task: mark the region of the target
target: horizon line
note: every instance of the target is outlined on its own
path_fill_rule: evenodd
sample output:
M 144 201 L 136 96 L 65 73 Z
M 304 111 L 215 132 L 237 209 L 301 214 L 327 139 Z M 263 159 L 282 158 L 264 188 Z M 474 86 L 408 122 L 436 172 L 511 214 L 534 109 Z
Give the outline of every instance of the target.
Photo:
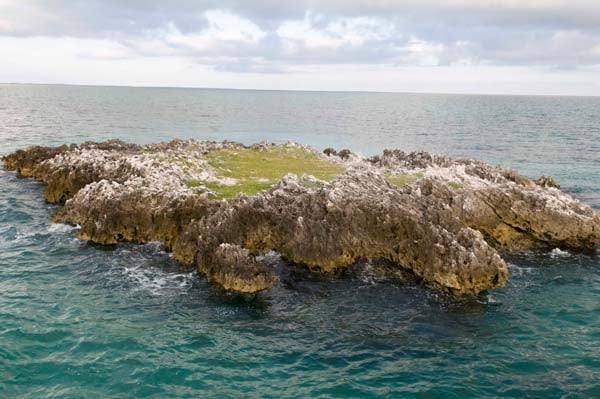
M 512 93 L 488 93 L 466 92 L 435 92 L 425 91 L 421 92 L 413 91 L 388 91 L 366 90 L 343 90 L 309 89 L 304 90 L 294 89 L 274 89 L 219 87 L 181 86 L 157 86 L 135 85 L 103 84 L 60 83 L 19 82 L 0 82 L 0 85 L 23 86 L 57 86 L 80 87 L 119 88 L 144 89 L 172 89 L 195 90 L 212 90 L 235 91 L 253 91 L 276 92 L 320 93 L 329 93 L 382 94 L 434 95 L 467 96 L 530 97 L 557 97 L 580 98 L 600 98 L 600 95 L 590 95 L 582 94 L 578 95 L 572 94 L 534 94 Z

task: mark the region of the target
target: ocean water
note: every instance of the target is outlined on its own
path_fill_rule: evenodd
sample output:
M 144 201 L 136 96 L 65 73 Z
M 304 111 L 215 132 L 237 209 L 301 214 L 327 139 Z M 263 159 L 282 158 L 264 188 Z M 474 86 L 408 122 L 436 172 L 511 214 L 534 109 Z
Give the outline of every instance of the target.
M 507 287 L 470 299 L 450 298 L 411 284 L 400 286 L 378 281 L 361 272 L 325 279 L 299 271 L 253 299 L 224 294 L 193 273 L 183 273 L 157 243 L 103 247 L 77 241 L 73 228 L 48 222 L 56 207 L 41 200 L 42 185 L 0 170 L 0 398 L 260 397 L 453 398 L 480 397 L 600 398 L 600 255 L 547 251 L 506 254 L 511 274 Z M 374 155 L 385 148 L 420 149 L 456 156 L 467 156 L 515 168 L 529 176 L 552 175 L 573 195 L 600 210 L 600 98 L 292 92 L 143 88 L 0 85 L 0 155 L 34 144 L 48 145 L 115 138 L 142 143 L 175 138 L 230 139 L 246 142 L 294 140 L 320 148 L 331 146 Z M 283 267 L 275 256 L 270 259 L 277 268 Z

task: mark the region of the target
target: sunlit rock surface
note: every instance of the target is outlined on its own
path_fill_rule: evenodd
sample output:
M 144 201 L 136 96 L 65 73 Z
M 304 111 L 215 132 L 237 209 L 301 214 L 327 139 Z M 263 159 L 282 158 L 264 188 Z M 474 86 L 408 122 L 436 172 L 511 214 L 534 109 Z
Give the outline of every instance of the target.
M 479 161 L 456 159 L 421 152 L 408 154 L 398 150 L 386 150 L 382 155 L 366 159 L 347 150 L 326 149 L 325 154 L 295 143 L 280 145 L 261 143 L 249 147 L 237 143 L 184 140 L 141 146 L 114 140 L 102 143 L 87 143 L 53 148 L 36 146 L 4 157 L 4 168 L 46 183 L 45 199 L 65 206 L 53 217 L 55 221 L 81 225 L 80 238 L 102 244 L 162 241 L 180 263 L 192 266 L 212 282 L 228 290 L 251 294 L 268 288 L 277 282 L 274 272 L 256 256 L 275 250 L 291 263 L 325 273 L 336 272 L 362 260 L 384 260 L 388 274 L 391 268 L 410 272 L 423 284 L 456 294 L 474 294 L 506 284 L 508 269 L 496 250 L 520 250 L 545 247 L 593 250 L 600 242 L 600 215 L 562 191 L 553 179 L 545 176 L 534 181 L 508 169 L 493 167 Z

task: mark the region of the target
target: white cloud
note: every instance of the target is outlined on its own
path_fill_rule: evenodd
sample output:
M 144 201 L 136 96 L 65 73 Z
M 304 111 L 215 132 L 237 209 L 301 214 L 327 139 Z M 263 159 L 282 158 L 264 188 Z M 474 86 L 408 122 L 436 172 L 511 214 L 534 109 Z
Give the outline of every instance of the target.
M 131 57 L 125 58 L 81 57 L 81 48 L 88 46 L 113 48 L 106 43 L 90 39 L 69 40 L 41 38 L 28 38 L 12 39 L 0 38 L 0 47 L 7 56 L 0 66 L 0 75 L 3 81 L 87 84 L 107 84 L 145 86 L 212 87 L 313 90 L 348 90 L 473 93 L 593 95 L 600 94 L 600 67 L 589 67 L 578 70 L 557 70 L 544 68 L 508 66 L 504 67 L 463 65 L 431 67 L 339 64 L 333 65 L 312 64 L 286 66 L 286 73 L 267 74 L 271 66 L 267 63 L 241 74 L 235 72 L 235 68 L 227 70 L 216 70 L 212 67 L 192 62 L 185 57 Z
M 266 35 L 256 24 L 249 20 L 231 12 L 215 9 L 204 12 L 204 17 L 208 20 L 210 28 L 205 32 L 221 40 L 234 40 L 256 42 Z
M 183 32 L 171 21 L 166 26 L 159 29 L 146 31 L 141 38 L 127 39 L 126 43 L 130 46 L 138 49 L 145 54 L 150 55 L 154 54 L 159 55 L 194 53 L 213 51 L 225 46 L 232 46 L 255 45 L 267 35 L 257 25 L 246 19 L 226 11 L 218 10 L 208 10 L 201 15 L 206 21 L 206 27 L 202 30 L 190 32 Z
M 345 46 L 361 46 L 370 41 L 381 41 L 389 39 L 394 33 L 394 26 L 387 21 L 379 18 L 364 17 L 344 18 L 334 19 L 323 26 L 313 23 L 313 16 L 308 12 L 302 20 L 298 20 L 284 21 L 276 31 L 277 35 L 283 40 L 292 41 L 297 41 L 303 43 L 306 48 L 318 48 L 322 47 L 336 49 Z
M 589 51 L 590 54 L 595 57 L 598 56 L 600 56 L 600 44 L 597 45 L 592 47 Z
M 318 89 L 440 91 L 600 93 L 598 88 L 600 57 L 600 2 L 577 0 L 501 0 L 486 1 L 464 0 L 368 0 L 357 2 L 342 0 L 196 0 L 146 1 L 94 0 L 74 2 L 63 0 L 0 0 L 0 80 L 78 83 L 98 83 L 203 86 L 233 85 L 261 87 L 295 88 L 299 85 Z
M 440 64 L 440 57 L 446 49 L 443 44 L 430 43 L 416 38 L 412 38 L 406 45 L 407 55 L 404 59 L 404 63 L 408 63 L 423 66 L 436 66 Z

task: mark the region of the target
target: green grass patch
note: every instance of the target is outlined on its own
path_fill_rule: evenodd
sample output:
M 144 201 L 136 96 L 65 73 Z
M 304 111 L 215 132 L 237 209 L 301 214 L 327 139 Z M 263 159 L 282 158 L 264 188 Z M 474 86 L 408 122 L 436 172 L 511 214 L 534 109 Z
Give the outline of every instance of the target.
M 198 187 L 203 183 L 198 180 L 195 180 L 191 179 L 193 180 L 188 180 L 185 182 L 185 186 L 188 188 L 194 188 Z
M 397 174 L 387 173 L 385 176 L 386 181 L 396 186 L 401 187 L 409 185 L 414 183 L 419 180 L 420 180 L 425 176 L 420 171 L 416 173 L 411 173 Z
M 451 189 L 458 190 L 463 188 L 463 185 L 460 184 L 455 182 L 448 182 L 448 185 Z
M 205 186 L 216 194 L 216 199 L 224 199 L 233 198 L 237 196 L 238 194 L 243 193 L 250 196 L 255 195 L 269 188 L 273 184 L 269 182 L 248 182 L 243 184 L 238 184 L 231 186 L 222 185 L 213 183 L 206 183 Z
M 205 184 L 208 188 L 215 192 L 219 198 L 233 198 L 239 193 L 244 193 L 248 195 L 254 195 L 268 188 L 290 172 L 299 176 L 305 174 L 312 175 L 321 180 L 330 181 L 346 169 L 342 166 L 319 158 L 316 154 L 298 147 L 276 146 L 262 151 L 251 149 L 229 149 L 209 153 L 206 157 L 210 166 L 215 169 L 219 176 L 236 179 L 238 183 L 232 186 L 213 184 Z
M 320 188 L 321 188 L 325 185 L 321 182 L 315 181 L 304 180 L 299 183 L 304 187 L 309 189 Z

